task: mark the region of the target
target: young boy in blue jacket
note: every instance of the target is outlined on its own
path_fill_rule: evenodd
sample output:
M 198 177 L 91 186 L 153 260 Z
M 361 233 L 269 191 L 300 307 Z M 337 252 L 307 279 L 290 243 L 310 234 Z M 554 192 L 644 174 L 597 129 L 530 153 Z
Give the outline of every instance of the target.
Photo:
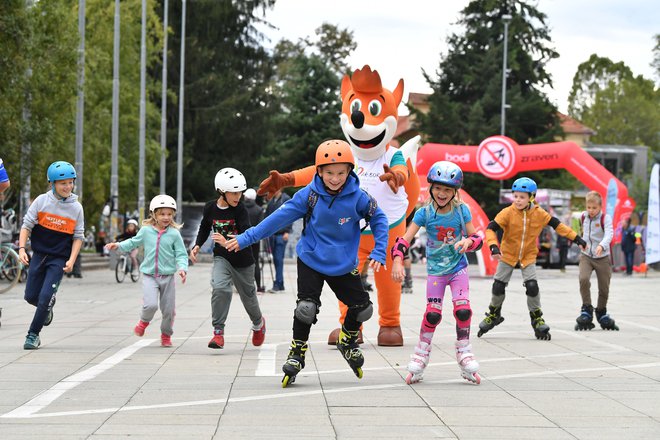
M 342 140 L 330 140 L 321 144 L 316 151 L 317 174 L 311 184 L 297 192 L 294 197 L 259 224 L 225 243 L 227 250 L 232 251 L 246 248 L 253 243 L 271 235 L 297 219 L 305 218 L 305 227 L 297 246 L 298 294 L 293 323 L 293 338 L 287 359 L 282 368 L 285 375 L 282 381 L 283 388 L 293 381 L 304 365 L 311 325 L 317 322 L 316 316 L 321 305 L 320 297 L 324 281 L 328 283 L 338 299 L 348 306 L 348 311 L 337 343 L 337 347 L 358 377 L 362 378 L 363 355 L 357 344 L 358 333 L 361 324 L 372 316 L 373 308 L 368 294 L 364 289 L 361 281 L 357 255 L 361 230 L 360 221 L 364 219 L 369 222 L 374 235 L 376 244 L 370 255 L 370 267 L 377 271 L 385 264 L 388 235 L 388 222 L 385 214 L 377 205 L 374 199 L 359 188 L 359 180 L 354 171 L 354 159 L 349 144 Z

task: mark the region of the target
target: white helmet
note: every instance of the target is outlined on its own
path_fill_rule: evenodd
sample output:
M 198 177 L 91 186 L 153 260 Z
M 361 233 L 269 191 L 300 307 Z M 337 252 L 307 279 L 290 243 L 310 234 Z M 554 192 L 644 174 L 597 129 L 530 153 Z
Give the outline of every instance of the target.
M 227 192 L 241 192 L 247 189 L 246 179 L 241 172 L 233 168 L 223 168 L 216 173 L 215 180 L 215 186 L 216 190 L 224 193 Z
M 131 225 L 131 224 L 137 227 L 138 227 L 138 223 L 137 220 L 133 219 L 129 219 L 127 222 L 127 225 Z
M 172 197 L 167 195 L 162 194 L 154 197 L 151 201 L 149 206 L 149 210 L 153 213 L 156 209 L 163 208 L 170 208 L 176 211 L 177 207 L 176 201 Z
M 244 194 L 245 199 L 250 200 L 256 200 L 257 193 L 256 192 L 253 188 L 250 188 L 246 190 Z

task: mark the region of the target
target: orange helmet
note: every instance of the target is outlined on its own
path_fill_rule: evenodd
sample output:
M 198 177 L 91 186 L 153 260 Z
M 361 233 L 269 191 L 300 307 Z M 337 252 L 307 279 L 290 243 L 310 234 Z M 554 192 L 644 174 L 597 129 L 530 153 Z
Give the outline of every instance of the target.
M 316 152 L 316 158 L 315 163 L 316 167 L 337 163 L 345 163 L 350 165 L 352 170 L 354 168 L 355 160 L 349 144 L 343 140 L 328 140 L 319 145 Z

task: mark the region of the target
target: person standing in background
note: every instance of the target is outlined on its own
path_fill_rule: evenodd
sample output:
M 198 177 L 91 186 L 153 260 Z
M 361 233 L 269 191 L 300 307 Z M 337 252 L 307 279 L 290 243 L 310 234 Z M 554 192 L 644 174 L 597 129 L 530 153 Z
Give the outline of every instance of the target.
M 257 204 L 256 199 L 257 195 L 255 190 L 252 188 L 248 188 L 244 194 L 244 205 L 248 211 L 248 215 L 251 226 L 256 226 L 264 219 L 264 211 L 261 205 Z M 255 280 L 257 287 L 257 292 L 266 292 L 261 277 L 261 268 L 259 258 L 260 246 L 260 242 L 251 245 L 252 252 L 255 262 Z
M 292 230 L 291 224 L 277 232 L 269 238 L 269 244 L 276 272 L 272 289 L 269 290 L 270 294 L 285 290 L 284 286 L 283 273 L 284 256 L 290 233 Z M 270 215 L 286 202 L 291 199 L 289 195 L 278 190 L 269 202 L 266 209 L 265 218 Z

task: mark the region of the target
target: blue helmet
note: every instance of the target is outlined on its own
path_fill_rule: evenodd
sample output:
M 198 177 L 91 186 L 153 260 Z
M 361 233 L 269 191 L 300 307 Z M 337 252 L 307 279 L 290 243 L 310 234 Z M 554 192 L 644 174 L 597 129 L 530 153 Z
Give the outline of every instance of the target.
M 517 192 L 524 192 L 534 194 L 537 192 L 537 185 L 535 181 L 527 177 L 523 177 L 514 181 L 512 187 L 512 191 Z
M 71 179 L 76 179 L 77 176 L 75 168 L 69 163 L 65 161 L 56 161 L 51 164 L 48 168 L 47 173 L 47 178 L 50 183 L 60 180 Z
M 460 167 L 452 162 L 446 161 L 439 161 L 432 165 L 427 175 L 427 183 L 438 183 L 453 188 L 458 189 L 462 186 L 463 180 L 463 173 Z

